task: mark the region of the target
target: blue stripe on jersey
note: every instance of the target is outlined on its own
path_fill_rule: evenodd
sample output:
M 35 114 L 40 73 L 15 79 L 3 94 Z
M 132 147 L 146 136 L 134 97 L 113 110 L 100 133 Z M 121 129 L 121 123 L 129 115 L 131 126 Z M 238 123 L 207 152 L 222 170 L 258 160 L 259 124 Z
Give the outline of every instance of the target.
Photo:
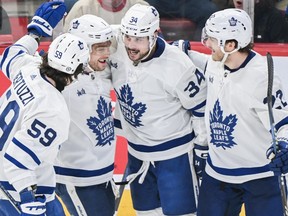
M 55 190 L 55 187 L 43 186 L 39 186 L 37 185 L 36 195 L 37 194 L 53 194 Z M 5 190 L 16 191 L 16 189 L 7 181 L 0 181 L 0 183 L 4 188 Z
M 204 117 L 204 111 L 202 112 L 197 112 L 196 110 L 203 108 L 206 104 L 206 100 L 196 106 L 190 109 L 190 110 L 194 116 L 199 117 Z
M 12 140 L 13 143 L 29 155 L 30 155 L 30 156 L 35 162 L 36 163 L 38 164 L 36 165 L 40 165 L 40 163 L 41 163 L 36 154 L 24 145 L 14 137 Z
M 5 62 L 9 52 L 9 49 L 12 47 L 7 47 L 9 48 L 6 48 L 2 54 L 2 59 L 0 63 L 0 64 L 1 70 L 4 62 Z
M 4 189 L 12 191 L 16 191 L 16 189 L 12 186 L 14 185 L 12 185 L 7 181 L 0 181 L 0 183 L 3 187 Z
M 279 130 L 280 127 L 284 125 L 287 125 L 288 123 L 288 117 L 287 117 L 283 119 L 275 125 L 275 129 L 278 130 Z
M 12 93 L 11 94 L 11 89 L 9 89 L 6 94 L 7 101 L 9 99 Z
M 139 144 L 135 144 L 131 142 L 128 141 L 129 146 L 135 150 L 141 152 L 155 152 L 168 150 L 182 145 L 186 144 L 192 140 L 195 136 L 194 130 L 193 132 L 186 135 L 182 137 L 171 140 L 157 145 L 151 146 L 147 146 Z
M 203 112 L 199 113 L 201 112 L 192 112 L 192 115 L 196 117 L 204 117 L 204 113 Z
M 38 186 L 37 184 L 36 194 L 53 194 L 55 191 L 55 187 L 47 186 Z
M 243 168 L 230 169 L 217 167 L 213 165 L 211 160 L 210 156 L 208 156 L 207 161 L 210 167 L 216 172 L 223 175 L 232 176 L 238 176 L 249 175 L 262 173 L 270 171 L 269 165 L 268 164 L 261 167 L 257 167 Z
M 22 169 L 28 170 L 28 168 L 26 167 L 21 163 L 11 156 L 9 154 L 5 153 L 4 158 L 5 158 L 13 164 L 19 168 Z
M 56 174 L 68 176 L 81 177 L 90 177 L 99 176 L 110 172 L 114 170 L 114 163 L 109 166 L 101 169 L 95 170 L 83 170 L 79 169 L 65 168 L 57 166 L 54 166 L 54 171 L 55 169 Z
M 21 50 L 12 58 L 11 58 L 7 65 L 5 73 L 8 78 L 10 79 L 10 75 L 9 71 L 10 69 L 10 65 L 13 59 L 17 57 L 17 56 L 22 54 L 23 53 L 25 52 L 22 50 Z M 9 52 L 10 47 L 6 49 L 3 55 L 3 57 L 1 63 L 1 69 L 2 67 L 2 62 L 5 62 L 5 58 L 6 59 Z

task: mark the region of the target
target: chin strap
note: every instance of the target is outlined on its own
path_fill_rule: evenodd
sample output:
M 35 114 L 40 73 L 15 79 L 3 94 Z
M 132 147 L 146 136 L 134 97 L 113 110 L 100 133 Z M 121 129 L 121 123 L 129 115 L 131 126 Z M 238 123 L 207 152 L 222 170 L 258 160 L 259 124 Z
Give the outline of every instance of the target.
M 141 59 L 132 63 L 134 64 L 132 65 L 136 66 L 142 61 L 150 57 L 151 53 L 155 48 L 156 44 L 155 46 L 157 40 L 157 36 L 153 35 L 154 36 L 149 36 L 149 50 L 145 56 Z
M 233 53 L 238 51 L 240 49 L 238 48 L 237 48 L 231 51 L 232 52 L 227 52 L 225 51 L 223 46 L 219 47 L 221 48 L 221 50 L 224 54 L 223 58 L 222 58 L 221 62 L 223 65 L 226 61 L 229 55 Z

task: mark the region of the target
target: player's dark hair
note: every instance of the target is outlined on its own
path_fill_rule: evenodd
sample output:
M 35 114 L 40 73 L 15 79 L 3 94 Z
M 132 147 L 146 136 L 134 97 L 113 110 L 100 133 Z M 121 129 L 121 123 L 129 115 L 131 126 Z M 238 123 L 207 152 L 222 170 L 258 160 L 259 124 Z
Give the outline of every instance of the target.
M 246 47 L 242 48 L 241 47 L 238 51 L 242 53 L 248 53 L 253 49 L 254 45 L 253 43 L 249 43 Z M 234 40 L 227 40 L 226 43 L 233 42 L 235 43 L 235 47 L 239 46 L 238 45 L 238 42 L 237 41 L 233 39 Z
M 40 71 L 41 75 L 45 75 L 50 78 L 54 80 L 56 84 L 56 88 L 61 92 L 64 88 L 66 86 L 73 81 L 73 75 L 77 80 L 77 76 L 81 73 L 83 72 L 83 64 L 81 64 L 78 66 L 73 74 L 68 74 L 60 71 L 49 66 L 48 61 L 48 55 L 47 53 L 42 56 L 42 63 L 40 66 Z

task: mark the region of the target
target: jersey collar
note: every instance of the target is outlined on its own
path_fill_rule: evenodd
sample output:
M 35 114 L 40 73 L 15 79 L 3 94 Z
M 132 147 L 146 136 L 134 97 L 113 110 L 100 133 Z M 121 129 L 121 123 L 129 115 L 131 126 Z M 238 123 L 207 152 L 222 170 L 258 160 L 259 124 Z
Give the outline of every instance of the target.
M 251 59 L 256 55 L 254 52 L 250 51 L 244 62 L 237 68 L 235 69 L 231 69 L 225 65 L 224 68 L 225 69 L 230 71 L 230 73 L 236 72 L 237 71 L 242 68 L 246 67 L 246 66 Z
M 148 58 L 140 62 L 146 62 L 154 58 L 157 58 L 161 56 L 164 51 L 165 47 L 165 43 L 159 36 L 156 41 L 156 45 L 155 43 L 156 48 L 155 52 Z

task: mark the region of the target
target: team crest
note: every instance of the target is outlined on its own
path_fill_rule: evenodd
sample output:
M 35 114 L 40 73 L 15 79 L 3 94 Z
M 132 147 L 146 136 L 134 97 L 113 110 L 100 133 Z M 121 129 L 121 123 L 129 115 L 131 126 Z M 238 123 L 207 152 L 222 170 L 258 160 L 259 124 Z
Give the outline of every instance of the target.
M 229 22 L 230 26 L 236 26 L 237 22 L 237 18 L 236 20 L 233 16 L 230 20 L 229 18 Z
M 77 29 L 80 24 L 78 20 L 76 20 L 76 21 L 72 23 L 72 27 L 73 29 Z
M 232 135 L 233 130 L 234 132 L 234 128 L 238 119 L 237 119 L 236 115 L 231 114 L 223 119 L 223 112 L 220 105 L 219 100 L 217 100 L 214 106 L 213 111 L 214 112 L 210 112 L 210 128 L 211 132 L 210 133 L 211 139 L 211 143 L 217 147 L 222 147 L 223 149 L 230 148 L 237 144 L 233 141 L 234 137 Z
M 101 98 L 98 101 L 97 109 L 96 111 L 98 115 L 98 118 L 94 116 L 93 118 L 92 116 L 88 119 L 87 120 L 87 124 L 92 131 L 96 134 L 96 138 L 97 142 L 96 146 L 103 146 L 107 144 L 111 145 L 111 141 L 115 140 L 114 139 L 114 130 L 113 119 L 111 111 L 112 111 L 112 107 L 111 103 L 106 103 L 103 97 L 99 97 Z
M 84 45 L 83 42 L 79 41 L 78 42 L 78 48 L 79 46 L 80 50 L 83 50 L 84 49 Z
M 134 127 L 136 128 L 137 127 L 143 126 L 140 119 L 146 110 L 146 104 L 138 103 L 133 103 L 133 98 L 134 100 L 130 86 L 127 84 L 120 88 L 120 93 L 118 93 L 115 89 L 120 106 L 120 108 L 124 117 L 126 121 Z

